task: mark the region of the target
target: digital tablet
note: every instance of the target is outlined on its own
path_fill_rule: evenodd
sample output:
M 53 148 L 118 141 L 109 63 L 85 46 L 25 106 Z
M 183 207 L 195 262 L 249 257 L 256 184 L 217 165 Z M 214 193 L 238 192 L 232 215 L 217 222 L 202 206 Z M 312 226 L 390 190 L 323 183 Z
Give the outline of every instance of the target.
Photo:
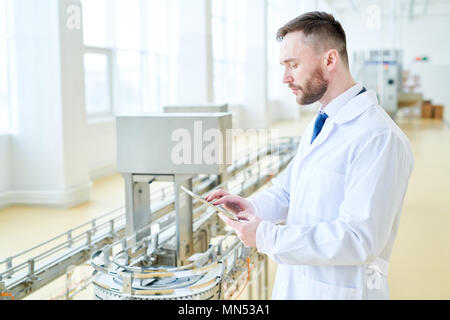
M 182 186 L 181 185 L 181 189 L 189 195 L 194 198 L 198 200 L 202 203 L 215 210 L 216 211 L 221 213 L 231 219 L 237 221 L 239 221 L 239 219 L 233 214 L 219 207 L 212 204 L 204 199 L 198 195 L 195 194 L 189 190 L 188 190 Z

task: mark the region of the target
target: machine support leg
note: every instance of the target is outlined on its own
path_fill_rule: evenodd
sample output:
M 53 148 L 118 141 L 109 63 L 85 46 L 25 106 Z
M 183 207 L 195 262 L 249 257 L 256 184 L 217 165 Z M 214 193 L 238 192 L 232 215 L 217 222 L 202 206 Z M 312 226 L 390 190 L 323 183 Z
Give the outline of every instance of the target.
M 149 225 L 151 216 L 150 205 L 150 187 L 148 182 L 137 182 L 133 180 L 133 174 L 123 173 L 122 175 L 125 181 L 126 209 L 126 219 L 127 223 L 126 228 L 126 232 L 127 236 L 133 235 L 137 231 Z M 138 233 L 136 236 L 136 241 L 138 241 L 150 234 L 150 229 Z
M 192 198 L 179 188 L 182 186 L 189 190 L 192 190 L 192 176 L 184 175 L 175 175 L 174 183 L 175 191 L 176 226 L 177 230 L 176 237 L 177 235 L 177 265 L 181 266 L 189 264 L 187 260 L 193 253 L 193 215 Z

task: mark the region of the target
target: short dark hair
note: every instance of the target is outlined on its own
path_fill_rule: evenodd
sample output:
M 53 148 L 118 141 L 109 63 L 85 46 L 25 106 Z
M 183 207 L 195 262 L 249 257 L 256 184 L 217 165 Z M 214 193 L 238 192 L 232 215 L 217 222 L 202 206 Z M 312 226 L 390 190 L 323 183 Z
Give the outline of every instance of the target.
M 342 26 L 334 17 L 334 16 L 325 12 L 313 11 L 315 12 L 308 12 L 293 19 L 280 28 L 277 33 L 277 40 L 281 42 L 288 33 L 296 31 L 302 31 L 306 37 L 313 36 L 316 43 L 315 46 L 317 49 L 318 43 L 323 44 L 325 43 L 330 46 L 334 47 L 339 53 L 339 54 L 348 66 L 348 57 L 345 32 Z

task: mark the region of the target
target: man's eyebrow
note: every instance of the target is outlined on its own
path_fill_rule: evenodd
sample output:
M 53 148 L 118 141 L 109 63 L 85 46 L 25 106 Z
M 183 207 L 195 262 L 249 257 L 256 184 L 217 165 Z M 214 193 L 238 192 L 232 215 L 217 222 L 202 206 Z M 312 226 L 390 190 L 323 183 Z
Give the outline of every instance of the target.
M 289 62 L 297 60 L 296 58 L 289 58 L 287 59 L 283 60 L 285 61 L 280 62 L 280 65 L 282 65 Z

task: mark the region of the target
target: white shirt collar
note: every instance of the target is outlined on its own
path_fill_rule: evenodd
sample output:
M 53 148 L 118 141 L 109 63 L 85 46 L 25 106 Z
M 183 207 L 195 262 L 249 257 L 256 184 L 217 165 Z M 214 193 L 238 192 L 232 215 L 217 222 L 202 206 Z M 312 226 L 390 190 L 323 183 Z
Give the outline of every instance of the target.
M 328 105 L 324 106 L 323 105 L 320 107 L 319 114 L 325 113 L 331 118 L 333 118 L 338 112 L 341 108 L 343 106 L 349 102 L 352 99 L 362 90 L 363 86 L 362 84 L 358 83 L 353 86 L 332 100 Z

